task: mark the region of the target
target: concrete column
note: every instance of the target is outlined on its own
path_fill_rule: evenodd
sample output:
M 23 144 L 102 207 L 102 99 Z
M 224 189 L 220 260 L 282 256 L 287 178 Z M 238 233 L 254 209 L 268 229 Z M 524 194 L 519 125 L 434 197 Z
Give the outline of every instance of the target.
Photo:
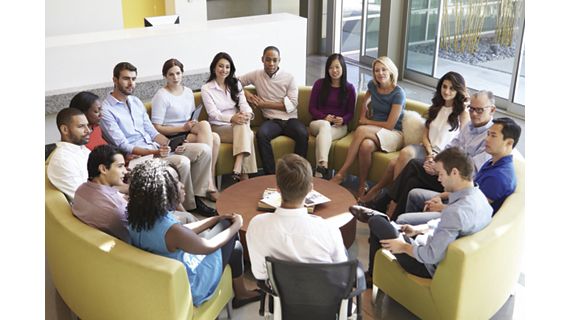
M 322 0 L 315 1 L 301 1 L 300 6 L 300 16 L 307 18 L 307 55 L 320 53 L 321 32 L 322 20 Z
M 379 38 L 379 56 L 389 56 L 394 62 L 399 70 L 403 70 L 404 66 L 405 31 L 406 27 L 405 19 L 406 9 L 405 1 L 395 0 L 381 0 L 381 13 Z

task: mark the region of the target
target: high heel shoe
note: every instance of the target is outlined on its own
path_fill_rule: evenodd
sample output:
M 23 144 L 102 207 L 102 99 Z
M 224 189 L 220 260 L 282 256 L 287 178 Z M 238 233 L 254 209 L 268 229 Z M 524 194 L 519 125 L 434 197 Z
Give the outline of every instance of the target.
M 241 181 L 241 174 L 239 172 L 235 171 L 233 171 L 231 177 L 234 182 L 237 182 Z
M 368 191 L 368 187 L 366 186 L 361 186 L 363 187 L 359 187 L 358 191 L 357 196 L 356 198 L 358 199 L 362 198 L 366 195 Z
M 331 170 L 330 169 L 320 165 L 316 167 L 315 172 L 315 177 L 321 178 L 324 179 L 329 180 L 331 179 L 330 174 L 331 174 Z

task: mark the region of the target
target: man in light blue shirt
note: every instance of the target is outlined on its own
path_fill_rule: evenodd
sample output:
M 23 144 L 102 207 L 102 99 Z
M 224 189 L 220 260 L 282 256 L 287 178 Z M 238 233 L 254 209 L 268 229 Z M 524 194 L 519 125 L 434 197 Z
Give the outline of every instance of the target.
M 445 256 L 447 248 L 456 239 L 473 234 L 483 229 L 490 223 L 493 210 L 485 196 L 474 183 L 472 178 L 474 167 L 471 157 L 458 148 L 447 148 L 435 157 L 438 179 L 449 194 L 449 204 L 442 212 L 441 218 L 422 225 L 402 225 L 399 230 L 389 222 L 386 215 L 361 207 L 355 210 L 351 207 L 351 211 L 360 221 L 367 220 L 371 231 L 369 269 L 368 274 L 372 275 L 374 256 L 376 252 L 381 246 L 393 253 L 402 267 L 408 272 L 417 276 L 428 278 L 433 277 L 437 266 Z
M 176 149 L 174 154 L 170 154 L 169 139 L 157 131 L 152 124 L 141 100 L 132 95 L 136 86 L 137 68 L 128 62 L 121 62 L 114 67 L 113 74 L 114 89 L 102 103 L 102 119 L 100 125 L 102 129 L 103 136 L 108 143 L 117 147 L 124 152 L 142 156 L 151 155 L 164 158 L 177 169 L 180 181 L 184 184 L 186 195 L 183 204 L 186 209 L 197 209 L 201 215 L 210 216 L 217 214 L 215 209 L 209 207 L 199 198 L 205 196 L 208 189 L 209 179 L 212 157 L 211 150 L 208 145 L 199 143 L 185 143 Z

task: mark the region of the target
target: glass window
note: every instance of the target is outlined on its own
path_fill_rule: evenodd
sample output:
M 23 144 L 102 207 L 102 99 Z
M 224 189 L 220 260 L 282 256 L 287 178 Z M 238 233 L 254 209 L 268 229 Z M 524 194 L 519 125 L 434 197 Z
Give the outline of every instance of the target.
M 525 105 L 525 50 L 523 45 L 523 47 L 521 57 L 521 63 L 519 69 L 519 74 L 516 85 L 515 90 L 514 102 L 523 105 Z
M 496 96 L 518 103 L 524 103 L 524 53 L 519 55 L 520 42 L 522 38 L 524 21 L 524 0 L 445 0 L 439 1 L 411 0 L 408 16 L 408 35 L 406 67 L 408 69 L 437 79 L 449 71 L 459 72 L 466 80 L 468 87 L 477 90 L 485 89 L 493 91 Z M 513 71 L 517 70 L 518 59 L 522 59 L 514 96 L 510 97 L 513 78 Z

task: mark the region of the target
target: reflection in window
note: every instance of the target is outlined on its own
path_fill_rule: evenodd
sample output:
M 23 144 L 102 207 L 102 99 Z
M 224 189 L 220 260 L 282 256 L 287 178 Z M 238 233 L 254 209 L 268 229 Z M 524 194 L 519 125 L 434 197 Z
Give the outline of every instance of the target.
M 450 70 L 461 73 L 465 78 L 469 87 L 477 90 L 484 89 L 493 91 L 497 96 L 511 100 L 509 96 L 514 67 L 519 58 L 517 50 L 522 37 L 524 18 L 524 0 L 465 0 L 419 1 L 411 0 L 408 20 L 407 69 L 438 78 Z M 523 81 L 518 86 L 517 94 L 524 96 L 524 65 L 521 74 Z M 439 48 L 436 53 L 436 39 L 439 39 Z M 438 29 L 438 18 L 441 22 Z M 520 97 L 514 100 L 521 101 Z

